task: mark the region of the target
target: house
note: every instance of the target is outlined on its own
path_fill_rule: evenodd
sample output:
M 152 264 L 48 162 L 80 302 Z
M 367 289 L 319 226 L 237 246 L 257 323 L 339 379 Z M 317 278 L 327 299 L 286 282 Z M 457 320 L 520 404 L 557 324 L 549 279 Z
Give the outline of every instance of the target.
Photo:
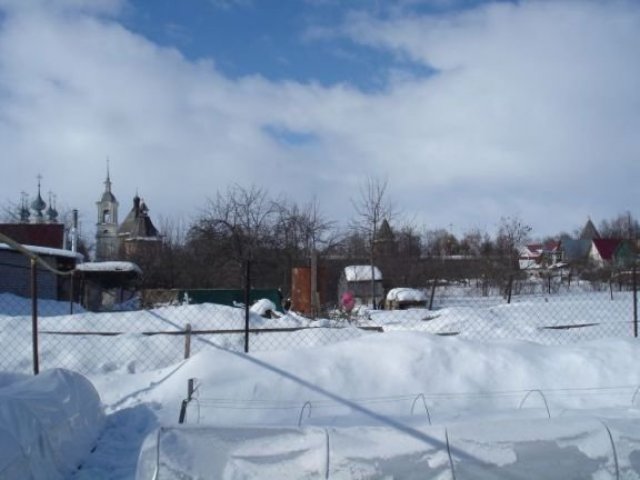
M 34 202 L 28 203 L 24 193 L 19 211 L 19 222 L 0 224 L 0 262 L 0 291 L 26 297 L 31 297 L 32 277 L 31 253 L 37 255 L 53 269 L 63 272 L 70 272 L 84 259 L 82 254 L 65 249 L 65 226 L 58 222 L 58 214 L 50 198 L 48 206 L 42 198 L 39 176 L 38 181 L 38 192 Z M 59 275 L 36 262 L 36 283 L 38 299 L 69 300 L 71 293 L 71 275 Z
M 544 243 L 539 243 L 526 245 L 520 248 L 519 253 L 519 266 L 521 270 L 529 270 L 554 267 L 561 262 L 562 258 L 561 241 L 549 241 Z
M 355 305 L 378 305 L 382 303 L 384 299 L 383 277 L 381 272 L 378 267 L 370 265 L 352 265 L 344 267 L 338 283 L 338 298 L 342 298 L 345 293 L 350 292 L 355 302 Z
M 0 225 L 0 233 L 4 234 L 20 244 L 44 247 L 58 249 L 63 249 L 65 230 L 64 225 L 60 223 L 44 223 L 40 224 L 30 223 L 4 223 Z
M 600 239 L 601 237 L 598 231 L 593 223 L 589 217 L 586 223 L 582 230 L 579 238 L 583 240 L 589 240 Z
M 584 264 L 589 261 L 591 251 L 594 240 L 599 240 L 601 236 L 590 218 L 589 218 L 582 229 L 578 238 L 572 238 L 568 236 L 561 237 L 560 248 L 563 262 L 570 265 Z
M 600 268 L 609 266 L 618 267 L 622 266 L 631 262 L 635 259 L 636 254 L 632 244 L 629 241 L 621 239 L 607 239 L 597 238 L 592 240 L 591 247 L 589 251 L 589 261 L 595 266 Z
M 519 268 L 522 270 L 527 270 L 540 268 L 539 267 L 541 256 L 541 252 L 537 244 L 535 245 L 527 245 L 519 247 Z
M 568 264 L 585 263 L 589 257 L 589 253 L 591 249 L 593 240 L 580 238 L 581 239 L 574 239 L 567 237 L 561 239 L 562 261 Z

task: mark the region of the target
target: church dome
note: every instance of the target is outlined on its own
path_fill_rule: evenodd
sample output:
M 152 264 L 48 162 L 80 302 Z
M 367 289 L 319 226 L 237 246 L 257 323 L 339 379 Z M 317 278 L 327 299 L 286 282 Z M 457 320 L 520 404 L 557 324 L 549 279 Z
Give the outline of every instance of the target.
M 46 207 L 46 205 L 39 192 L 38 195 L 36 199 L 31 203 L 31 209 L 37 212 L 42 212 Z
M 59 215 L 58 211 L 54 208 L 50 206 L 47 210 L 47 215 L 48 219 L 52 222 L 56 222 Z

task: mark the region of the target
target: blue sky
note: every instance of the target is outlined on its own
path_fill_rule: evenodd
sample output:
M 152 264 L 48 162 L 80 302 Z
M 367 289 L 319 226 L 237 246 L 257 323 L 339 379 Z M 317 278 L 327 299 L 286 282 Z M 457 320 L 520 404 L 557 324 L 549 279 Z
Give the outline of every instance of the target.
M 344 223 L 354 215 L 352 201 L 366 177 L 387 178 L 389 195 L 404 220 L 424 229 L 451 228 L 457 235 L 474 228 L 494 231 L 501 217 L 518 216 L 539 236 L 577 229 L 590 217 L 596 222 L 630 210 L 637 217 L 637 186 L 640 163 L 640 3 L 633 0 L 544 0 L 498 1 L 416 0 L 381 1 L 291 0 L 0 0 L 0 146 L 10 173 L 0 178 L 5 203 L 19 201 L 21 191 L 34 195 L 37 175 L 43 175 L 43 191 L 54 191 L 61 205 L 79 209 L 86 231 L 92 231 L 96 219 L 95 202 L 101 195 L 108 156 L 114 190 L 124 217 L 136 191 L 146 200 L 154 219 L 191 221 L 215 194 L 233 184 L 255 185 L 302 203 L 317 201 L 325 216 Z
M 428 2 L 404 5 L 400 2 L 353 1 L 255 0 L 236 1 L 194 0 L 172 1 L 133 0 L 122 22 L 128 27 L 160 45 L 177 48 L 191 60 L 214 59 L 217 68 L 231 78 L 253 75 L 261 75 L 273 81 L 291 80 L 304 83 L 317 82 L 326 86 L 343 83 L 348 83 L 366 91 L 374 91 L 386 88 L 389 68 L 403 69 L 415 75 L 428 75 L 432 72 L 428 67 L 392 53 L 362 45 L 331 32 L 350 15 L 359 12 L 372 13 L 383 19 L 396 14 L 396 10 L 405 13 L 444 13 L 472 7 L 482 2 L 472 1 L 447 4 Z

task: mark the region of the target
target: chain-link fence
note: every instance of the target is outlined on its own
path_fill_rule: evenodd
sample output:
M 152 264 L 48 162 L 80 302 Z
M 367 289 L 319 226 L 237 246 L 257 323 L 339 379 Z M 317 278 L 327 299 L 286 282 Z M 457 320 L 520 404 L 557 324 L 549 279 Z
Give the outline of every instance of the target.
M 107 373 L 113 371 L 137 372 L 170 366 L 184 358 L 206 349 L 217 348 L 248 352 L 315 347 L 382 332 L 417 332 L 485 341 L 516 339 L 549 344 L 561 344 L 611 337 L 635 337 L 638 332 L 637 305 L 637 284 L 635 268 L 606 280 L 587 280 L 547 277 L 520 279 L 512 273 L 492 287 L 478 278 L 457 282 L 434 282 L 422 289 L 413 289 L 411 302 L 403 302 L 400 296 L 386 303 L 387 309 L 375 310 L 358 306 L 348 313 L 338 308 L 327 308 L 319 318 L 309 318 L 293 311 L 285 311 L 274 301 L 243 292 L 244 303 L 234 300 L 225 305 L 198 300 L 187 294 L 176 295 L 169 301 L 141 302 L 140 296 L 125 299 L 122 294 L 114 295 L 124 302 L 111 302 L 111 311 L 91 312 L 81 305 L 86 296 L 79 293 L 81 282 L 73 281 L 70 272 L 56 272 L 57 277 L 69 277 L 64 286 L 38 293 L 40 260 L 25 253 L 25 270 L 31 272 L 31 294 L 0 293 L 0 369 L 12 372 L 36 372 L 40 369 L 63 367 L 86 373 Z

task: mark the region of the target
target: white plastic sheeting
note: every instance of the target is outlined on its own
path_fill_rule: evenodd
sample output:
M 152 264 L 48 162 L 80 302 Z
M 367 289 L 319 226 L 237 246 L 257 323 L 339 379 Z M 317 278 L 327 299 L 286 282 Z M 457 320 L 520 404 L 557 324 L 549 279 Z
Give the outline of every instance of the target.
M 565 480 L 569 478 L 594 479 L 640 479 L 640 417 L 606 420 L 588 417 L 561 417 L 553 419 L 533 419 L 455 424 L 449 427 L 441 426 L 396 428 L 377 426 L 280 428 L 276 427 L 246 428 L 187 426 L 161 428 L 146 439 L 139 459 L 136 480 L 199 478 L 241 479 L 377 479 L 381 478 L 478 480 L 501 478 L 537 478 Z
M 98 393 L 90 382 L 81 375 L 67 370 L 57 369 L 43 372 L 39 375 L 12 383 L 0 389 L 0 478 L 4 480 L 55 480 L 67 478 L 78 466 L 94 445 L 104 424 L 104 415 Z

